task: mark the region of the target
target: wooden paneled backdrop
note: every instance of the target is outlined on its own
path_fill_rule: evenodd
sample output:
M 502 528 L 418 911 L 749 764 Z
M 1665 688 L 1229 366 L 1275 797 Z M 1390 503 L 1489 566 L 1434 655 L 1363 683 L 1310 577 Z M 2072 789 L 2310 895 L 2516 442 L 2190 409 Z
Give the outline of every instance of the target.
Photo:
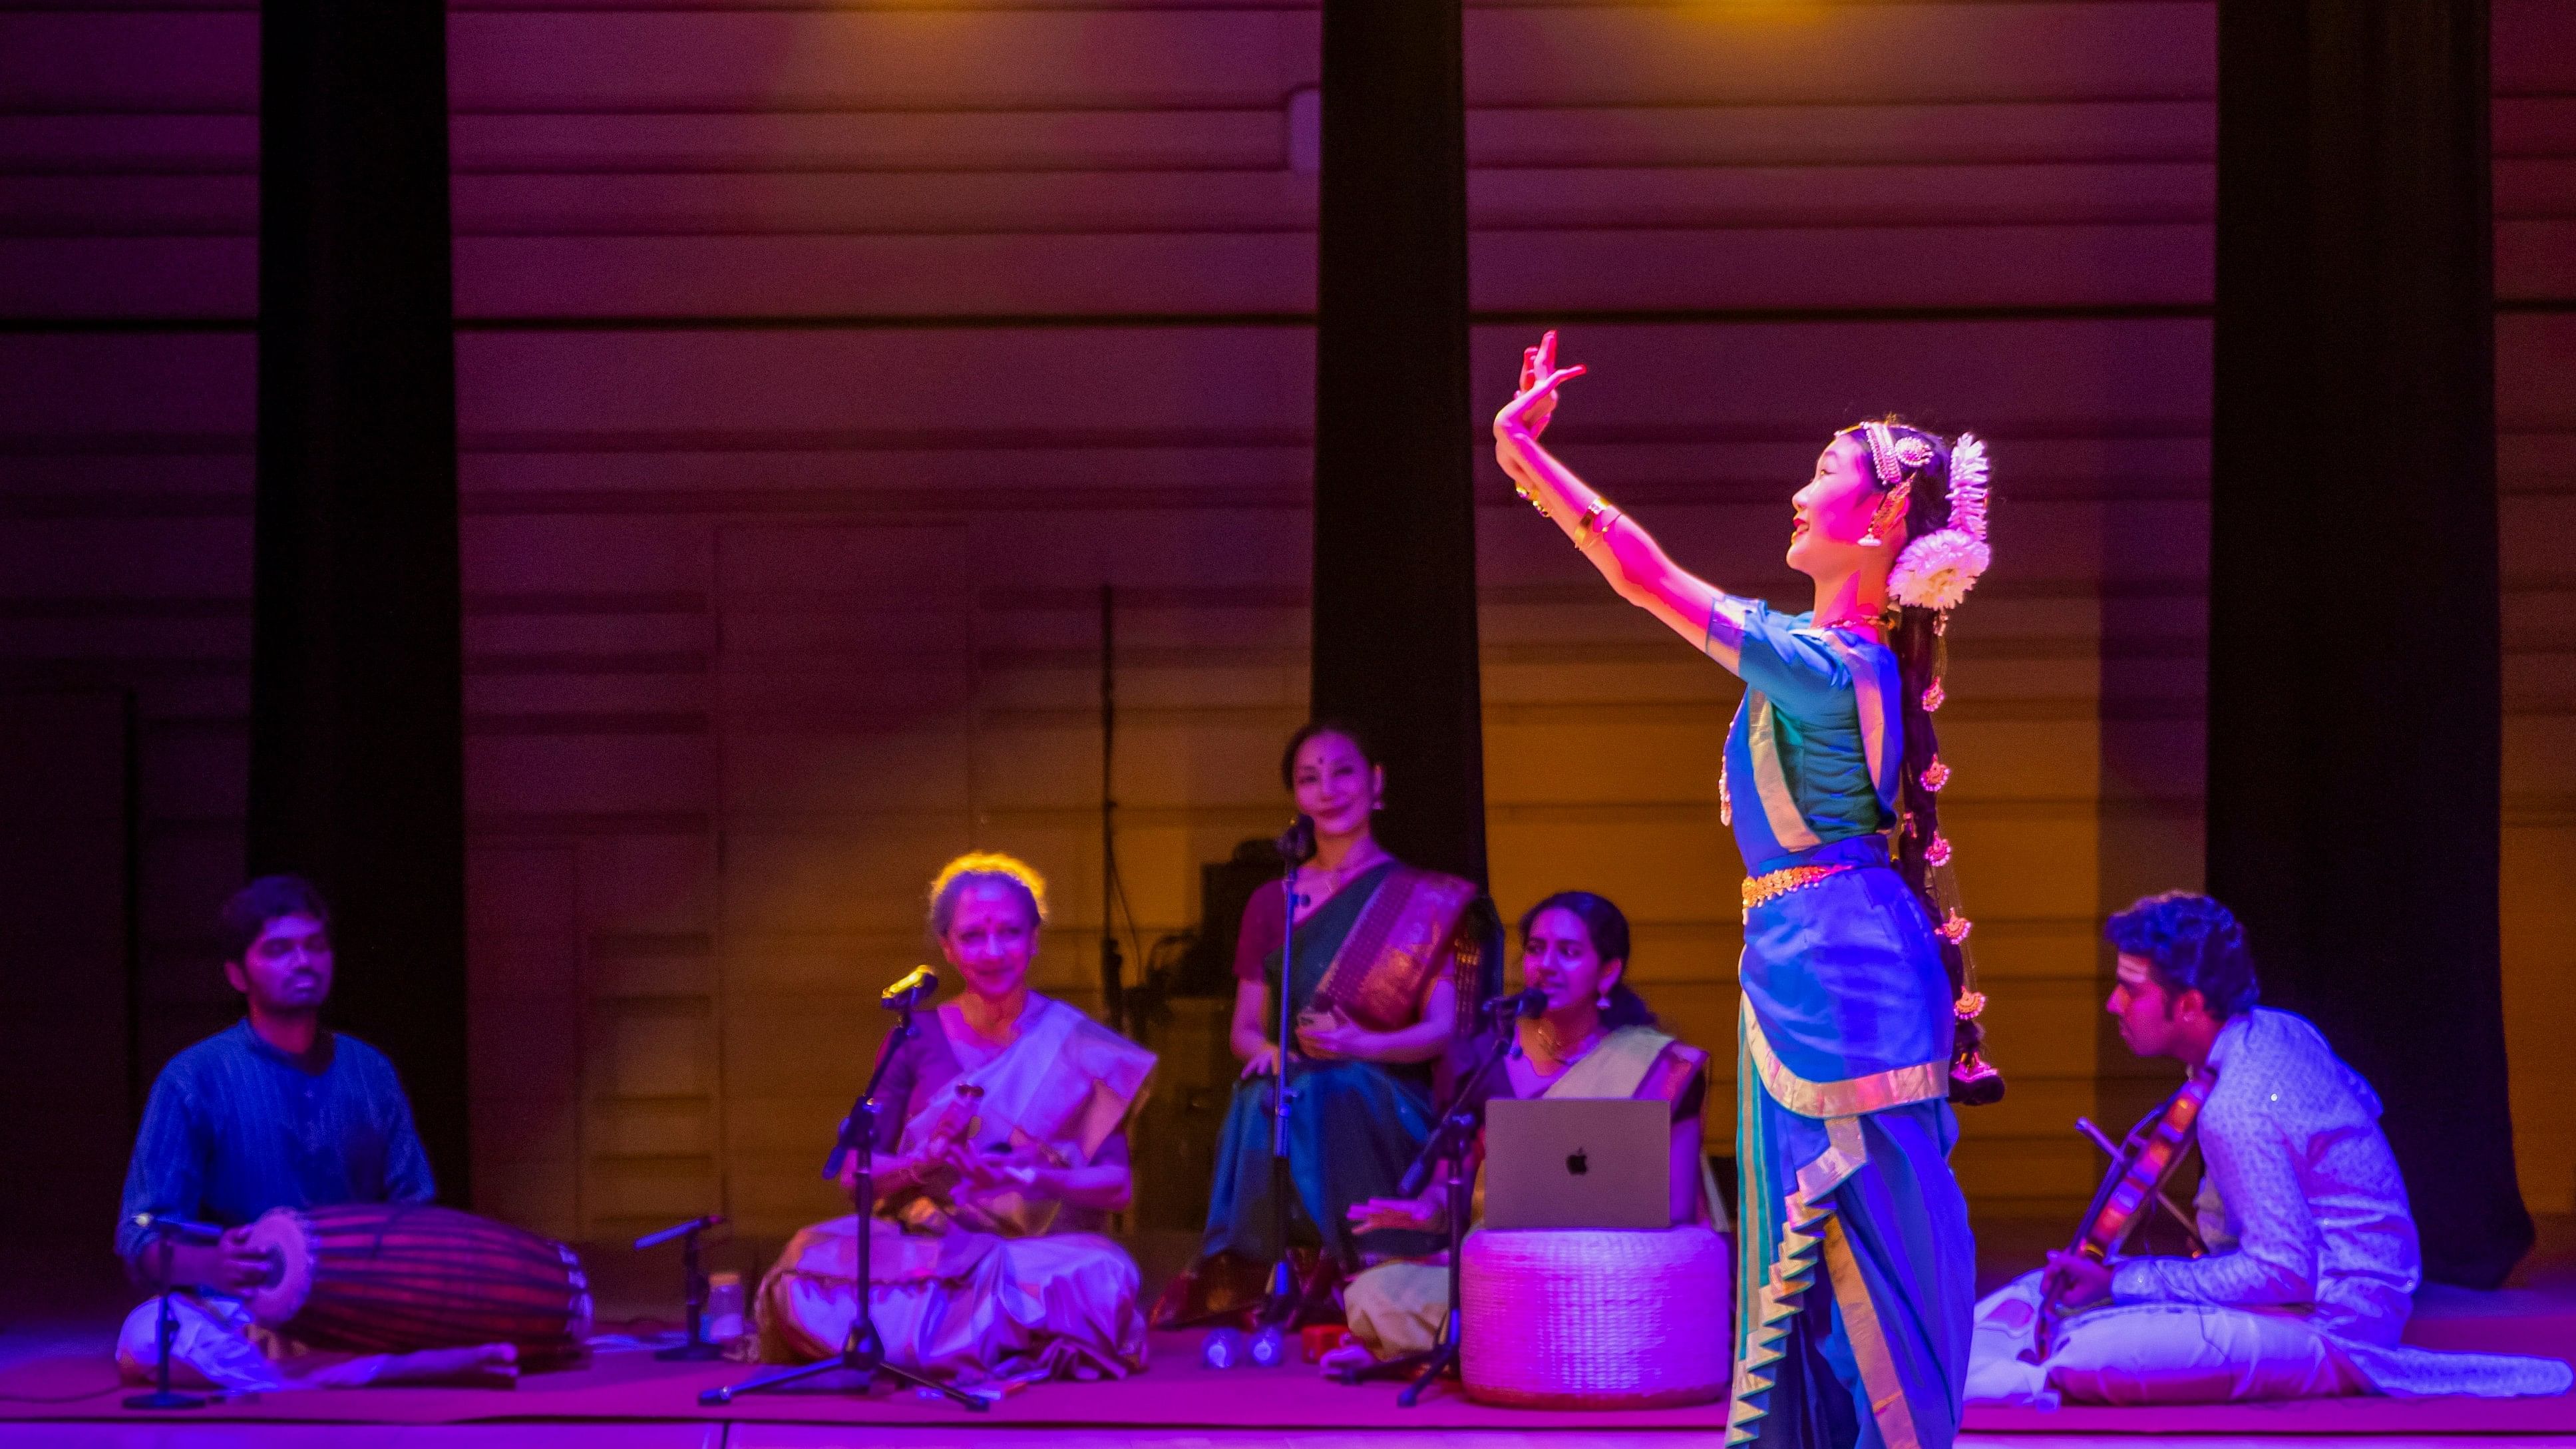
M 475 1179 L 484 1208 L 585 1238 L 719 1207 L 773 1233 L 831 1210 L 814 1165 L 882 1030 L 868 992 L 920 955 L 919 888 L 944 855 L 973 843 L 1026 853 L 1056 884 L 1047 986 L 1095 1000 L 1097 588 L 1119 589 L 1124 874 L 1146 939 L 1196 919 L 1197 867 L 1281 820 L 1274 751 L 1304 704 L 1317 12 L 1290 0 L 466 1 L 450 24 L 473 827 Z M 2155 1088 L 2098 1027 L 2103 911 L 2199 875 L 2215 8 L 2193 3 L 1512 3 L 1468 11 L 1480 396 L 1503 401 L 1518 347 L 1551 323 L 1586 364 L 1551 441 L 1713 579 L 1799 604 L 1780 562 L 1790 493 L 1833 428 L 1887 407 L 1994 441 L 2000 566 L 1958 621 L 1949 800 L 2012 1098 L 1968 1117 L 1959 1166 L 1982 1211 L 2067 1205 L 2095 1174 L 2067 1123 Z M 225 1018 L 207 921 L 242 866 L 256 186 L 255 7 L 0 0 L 0 683 L 131 690 L 139 700 L 146 1065 Z M 1487 465 L 1480 535 L 1493 883 L 1507 911 L 1561 886 L 1606 891 L 1638 921 L 1636 979 L 1684 1033 L 1730 1058 L 1736 866 L 1714 808 L 1732 681 L 1614 599 Z M 2576 1061 L 2564 1049 L 2576 915 L 2576 571 L 2576 387 L 2576 6 L 2496 0 L 2495 133 L 2508 690 L 2507 995 L 2523 1188 L 2535 1210 L 2576 1208 Z M 2350 626 L 2403 604 L 2406 580 L 2354 579 Z

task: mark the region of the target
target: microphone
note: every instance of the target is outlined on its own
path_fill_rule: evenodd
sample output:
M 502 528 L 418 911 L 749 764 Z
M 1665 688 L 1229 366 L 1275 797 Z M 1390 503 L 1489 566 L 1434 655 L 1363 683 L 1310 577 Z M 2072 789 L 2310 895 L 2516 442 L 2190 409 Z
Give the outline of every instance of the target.
M 709 1214 L 647 1235 L 634 1241 L 633 1249 L 637 1251 L 646 1250 L 690 1233 L 710 1229 L 724 1224 L 727 1220 L 723 1214 Z
M 940 983 L 937 973 L 929 965 L 918 965 L 909 974 L 883 990 L 880 995 L 880 1006 L 890 1010 L 908 1010 L 916 1007 L 926 998 L 936 993 Z
M 1539 988 L 1531 987 L 1519 992 L 1497 997 L 1485 1003 L 1483 1009 L 1488 1015 L 1498 1019 L 1533 1018 L 1543 1015 L 1547 1007 L 1547 994 Z
M 1316 854 L 1315 824 L 1311 816 L 1300 812 L 1287 830 L 1276 839 L 1275 845 L 1284 862 L 1293 865 L 1302 865 Z
M 202 1242 L 219 1242 L 228 1230 L 223 1227 L 169 1215 L 145 1212 L 133 1215 L 129 1220 L 131 1225 L 162 1236 Z

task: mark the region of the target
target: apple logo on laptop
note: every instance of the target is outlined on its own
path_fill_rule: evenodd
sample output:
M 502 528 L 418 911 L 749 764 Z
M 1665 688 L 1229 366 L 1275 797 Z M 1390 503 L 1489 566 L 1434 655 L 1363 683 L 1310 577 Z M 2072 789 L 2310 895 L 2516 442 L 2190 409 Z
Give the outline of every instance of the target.
M 1581 1176 L 1588 1172 L 1588 1159 L 1585 1150 L 1579 1147 L 1566 1158 L 1566 1168 L 1570 1175 Z

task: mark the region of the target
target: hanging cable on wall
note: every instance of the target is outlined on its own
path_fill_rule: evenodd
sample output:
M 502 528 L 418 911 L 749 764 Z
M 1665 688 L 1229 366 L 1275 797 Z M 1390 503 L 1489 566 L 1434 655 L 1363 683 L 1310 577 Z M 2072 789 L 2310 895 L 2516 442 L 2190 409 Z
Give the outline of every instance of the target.
M 1131 944 L 1141 941 L 1119 868 L 1116 844 L 1114 781 L 1115 741 L 1115 642 L 1114 587 L 1104 582 L 1100 592 L 1100 673 L 1102 905 L 1100 967 L 1105 1022 L 1113 1029 L 1131 1036 L 1138 1024 L 1130 1020 L 1124 970 L 1125 955 L 1115 924 L 1123 914 Z

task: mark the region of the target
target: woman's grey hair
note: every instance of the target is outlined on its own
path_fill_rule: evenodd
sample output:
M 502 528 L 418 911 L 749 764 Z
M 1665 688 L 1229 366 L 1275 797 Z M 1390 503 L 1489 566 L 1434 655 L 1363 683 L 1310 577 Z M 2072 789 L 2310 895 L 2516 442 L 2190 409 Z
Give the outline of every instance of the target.
M 929 890 L 927 923 L 933 940 L 944 939 L 952 924 L 957 900 L 969 885 L 990 884 L 1004 886 L 1017 894 L 1029 912 L 1029 924 L 1033 931 L 1043 924 L 1047 916 L 1045 880 L 1036 870 L 1017 858 L 997 852 L 971 852 L 953 859 L 938 873 Z

